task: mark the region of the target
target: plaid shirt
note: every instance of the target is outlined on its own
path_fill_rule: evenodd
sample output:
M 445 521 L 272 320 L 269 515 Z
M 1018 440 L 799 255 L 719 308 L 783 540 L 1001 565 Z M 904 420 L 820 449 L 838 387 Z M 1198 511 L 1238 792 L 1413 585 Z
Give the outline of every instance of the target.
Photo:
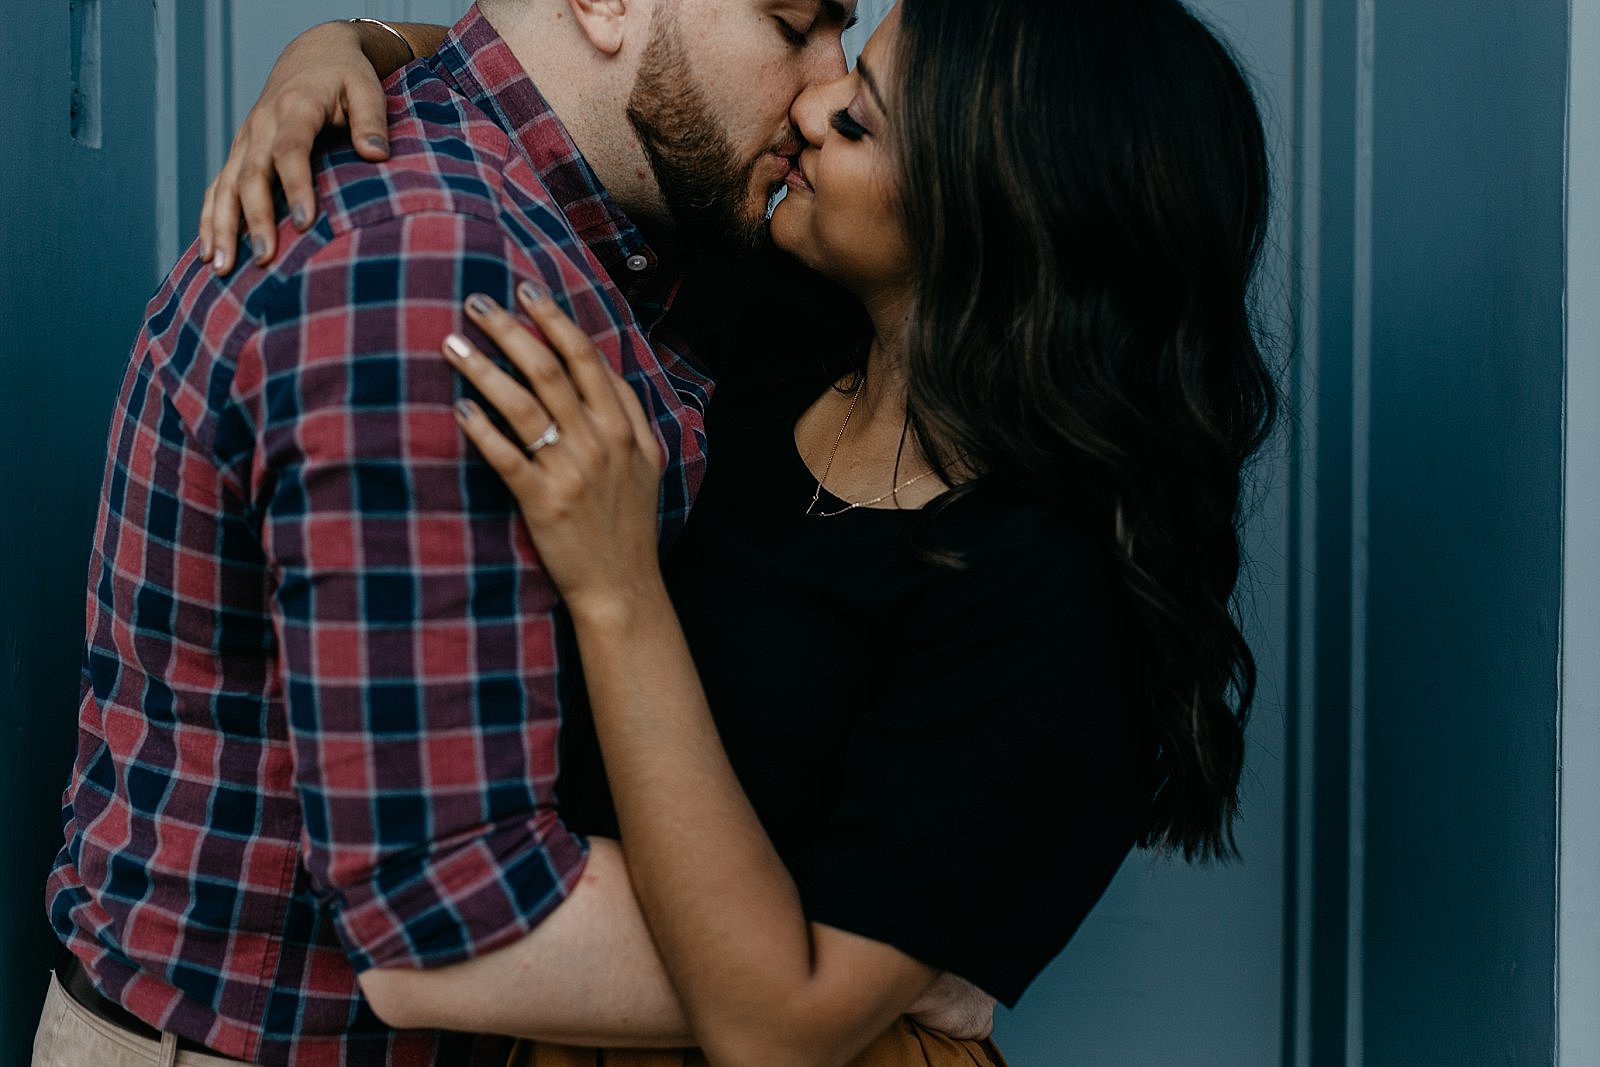
M 392 160 L 370 165 L 345 148 L 322 158 L 317 179 L 324 216 L 303 236 L 285 224 L 277 263 L 219 279 L 189 250 L 151 303 L 117 400 L 90 570 L 77 758 L 63 809 L 65 842 L 47 887 L 50 920 L 104 993 L 147 1021 L 231 1056 L 269 1064 L 466 1063 L 473 1038 L 386 1028 L 359 996 L 356 973 L 372 966 L 434 968 L 516 942 L 563 900 L 584 866 L 585 842 L 564 827 L 554 803 L 561 693 L 574 683 L 557 658 L 560 610 L 506 488 L 459 433 L 451 408 L 465 387 L 437 349 L 470 292 L 510 303 L 517 279 L 540 278 L 646 399 L 669 455 L 661 506 L 663 538 L 679 530 L 702 475 L 708 380 L 667 341 L 661 324 L 677 285 L 605 192 L 510 51 L 474 8 L 431 62 L 410 65 L 389 83 Z

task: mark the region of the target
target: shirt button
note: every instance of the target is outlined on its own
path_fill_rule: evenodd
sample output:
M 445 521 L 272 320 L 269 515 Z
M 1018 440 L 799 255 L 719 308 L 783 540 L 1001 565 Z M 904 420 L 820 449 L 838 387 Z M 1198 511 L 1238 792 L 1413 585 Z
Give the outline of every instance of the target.
M 642 254 L 635 254 L 628 257 L 625 262 L 626 267 L 631 271 L 637 273 L 646 270 L 650 265 L 649 258 Z

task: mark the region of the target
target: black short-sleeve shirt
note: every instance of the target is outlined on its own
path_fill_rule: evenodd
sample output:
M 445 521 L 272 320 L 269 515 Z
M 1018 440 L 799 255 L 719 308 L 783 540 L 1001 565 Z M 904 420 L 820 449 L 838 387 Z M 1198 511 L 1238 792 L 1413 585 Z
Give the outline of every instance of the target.
M 1009 1005 L 1061 949 L 1103 891 L 1146 823 L 1154 781 L 1154 749 L 1134 726 L 1123 695 L 1128 667 L 1114 622 L 1118 595 L 1109 558 L 1066 516 L 981 488 L 912 533 L 918 512 L 859 509 L 829 518 L 803 515 L 817 484 L 793 445 L 793 425 L 817 391 L 773 390 L 716 424 L 711 468 L 695 512 L 667 568 L 670 586 L 730 760 L 767 831 L 796 879 L 811 919 L 894 945 L 928 964 L 968 979 Z M 587 720 L 569 721 L 562 805 L 584 809 L 578 823 L 595 832 L 614 832 Z M 960 552 L 965 565 L 955 569 L 932 562 L 917 546 Z M 825 511 L 844 506 L 824 493 Z

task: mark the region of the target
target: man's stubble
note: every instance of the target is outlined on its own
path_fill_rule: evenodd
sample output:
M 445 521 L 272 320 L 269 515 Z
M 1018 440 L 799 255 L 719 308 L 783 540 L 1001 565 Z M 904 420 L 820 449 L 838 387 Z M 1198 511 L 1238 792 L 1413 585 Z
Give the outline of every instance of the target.
M 627 106 L 628 117 L 644 149 L 667 208 L 681 237 L 707 251 L 744 257 L 767 247 L 768 233 L 764 218 L 746 211 L 752 174 L 761 157 L 742 162 L 706 97 L 693 79 L 680 30 L 675 0 L 663 0 L 653 17 L 652 31 Z

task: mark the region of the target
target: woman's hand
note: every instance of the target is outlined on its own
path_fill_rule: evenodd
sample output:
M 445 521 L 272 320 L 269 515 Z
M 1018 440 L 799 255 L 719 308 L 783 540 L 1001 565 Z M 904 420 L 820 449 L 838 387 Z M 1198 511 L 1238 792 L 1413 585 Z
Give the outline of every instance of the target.
M 613 618 L 643 595 L 660 596 L 661 579 L 658 558 L 658 503 L 662 453 L 651 423 L 632 388 L 612 369 L 586 334 L 538 287 L 525 282 L 518 287 L 518 303 L 543 335 L 541 340 L 486 296 L 474 295 L 466 303 L 468 317 L 491 338 L 534 388 L 531 393 L 459 335 L 448 336 L 442 347 L 455 366 L 504 418 L 514 439 L 501 432 L 475 402 L 463 400 L 456 415 L 464 431 L 514 493 L 544 565 L 576 619 Z
M 905 1012 L 923 1027 L 963 1040 L 982 1040 L 992 1033 L 996 1000 L 974 985 L 952 974 L 944 973 Z
M 373 64 L 395 70 L 409 58 L 405 44 L 380 28 L 331 21 L 309 29 L 293 40 L 276 62 L 262 94 L 238 129 L 225 165 L 206 191 L 200 218 L 200 251 L 218 273 L 227 274 L 235 265 L 240 214 L 245 217 L 255 263 L 266 264 L 276 253 L 277 231 L 274 203 L 274 183 L 281 180 L 295 227 L 304 232 L 316 218 L 317 204 L 311 173 L 313 142 L 326 126 L 348 126 L 357 152 L 371 162 L 388 158 L 386 98 Z M 384 48 L 396 51 L 394 56 L 382 55 Z

